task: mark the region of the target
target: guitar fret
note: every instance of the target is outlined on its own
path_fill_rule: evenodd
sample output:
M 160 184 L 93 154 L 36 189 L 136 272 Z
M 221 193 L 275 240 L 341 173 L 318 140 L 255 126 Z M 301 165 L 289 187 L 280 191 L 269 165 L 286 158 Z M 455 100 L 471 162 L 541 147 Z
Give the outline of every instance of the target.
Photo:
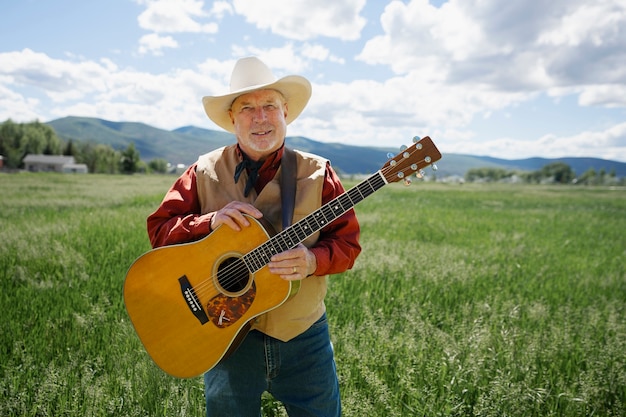
M 316 210 L 316 211 L 312 213 L 312 216 L 310 216 L 310 220 L 316 222 L 312 225 L 314 230 L 318 230 L 322 228 L 324 224 L 325 219 L 321 219 L 321 223 L 319 218 L 323 215 L 322 214 L 320 210 Z
M 344 212 L 348 210 L 350 208 L 355 205 L 355 203 L 351 198 L 348 192 L 338 197 L 338 200 L 341 205 Z
M 310 235 L 309 230 L 310 232 L 310 226 L 307 222 L 307 218 L 304 218 L 299 221 L 293 225 L 291 226 L 297 234 L 299 241 L 303 241 L 306 237 Z
M 279 249 L 281 249 L 281 251 L 288 249 L 288 245 L 286 241 L 285 242 L 285 237 L 283 233 L 279 233 L 281 234 L 276 235 L 275 239 L 279 244 Z
M 294 234 L 292 230 L 290 229 L 286 229 L 280 233 L 281 238 L 284 243 L 284 250 L 292 248 L 296 246 L 299 242 L 300 241 L 295 240 L 293 234 Z
M 243 259 L 244 263 L 248 269 L 248 270 L 252 272 L 258 270 L 258 264 L 259 264 L 257 256 L 257 251 L 259 250 L 254 250 L 243 256 Z
M 323 215 L 327 225 L 329 223 L 331 222 L 329 221 L 334 219 L 332 208 L 329 206 L 324 206 L 321 211 Z

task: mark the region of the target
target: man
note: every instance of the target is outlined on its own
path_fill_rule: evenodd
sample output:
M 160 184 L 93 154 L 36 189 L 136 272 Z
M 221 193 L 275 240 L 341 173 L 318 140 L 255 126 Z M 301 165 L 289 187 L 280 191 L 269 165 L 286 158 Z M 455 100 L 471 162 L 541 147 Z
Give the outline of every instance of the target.
M 290 416 L 339 416 L 341 412 L 338 383 L 324 306 L 327 275 L 342 272 L 352 267 L 361 249 L 358 241 L 360 229 L 355 214 L 350 210 L 331 224 L 327 225 L 295 248 L 273 256 L 268 265 L 270 272 L 286 280 L 301 281 L 297 294 L 275 309 L 251 321 L 252 328 L 237 350 L 204 375 L 207 416 L 258 416 L 261 408 L 261 394 L 266 390 L 283 403 Z M 286 128 L 303 110 L 311 96 L 311 85 L 304 77 L 288 76 L 277 80 L 267 66 L 254 56 L 237 61 L 231 77 L 230 94 L 204 97 L 203 104 L 208 117 L 225 130 L 235 134 L 238 143 L 202 155 L 171 187 L 160 206 L 147 220 L 148 233 L 153 247 L 199 240 L 220 226 L 241 232 L 243 240 L 250 223 L 244 214 L 269 221 L 276 230 L 281 230 L 281 162 L 284 151 Z M 296 188 L 293 218 L 294 223 L 345 191 L 327 160 L 315 155 L 296 151 Z

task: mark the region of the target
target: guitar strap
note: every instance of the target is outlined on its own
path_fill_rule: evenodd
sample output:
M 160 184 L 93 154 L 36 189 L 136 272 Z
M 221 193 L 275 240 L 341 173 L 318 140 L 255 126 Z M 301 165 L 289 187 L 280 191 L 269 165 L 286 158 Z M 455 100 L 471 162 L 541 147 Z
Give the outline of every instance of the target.
M 282 222 L 283 230 L 291 225 L 295 203 L 297 164 L 295 152 L 285 146 L 281 161 L 282 170 L 281 171 L 281 202 Z

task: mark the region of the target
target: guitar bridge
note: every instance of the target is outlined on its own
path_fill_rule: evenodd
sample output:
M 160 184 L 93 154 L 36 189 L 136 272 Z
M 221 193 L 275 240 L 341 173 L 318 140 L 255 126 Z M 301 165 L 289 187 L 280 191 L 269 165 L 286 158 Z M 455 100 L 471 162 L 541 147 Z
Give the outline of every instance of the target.
M 188 307 L 194 316 L 199 320 L 202 325 L 206 324 L 209 320 L 208 316 L 203 309 L 201 304 L 193 288 L 190 284 L 186 275 L 184 275 L 178 279 L 183 297 Z

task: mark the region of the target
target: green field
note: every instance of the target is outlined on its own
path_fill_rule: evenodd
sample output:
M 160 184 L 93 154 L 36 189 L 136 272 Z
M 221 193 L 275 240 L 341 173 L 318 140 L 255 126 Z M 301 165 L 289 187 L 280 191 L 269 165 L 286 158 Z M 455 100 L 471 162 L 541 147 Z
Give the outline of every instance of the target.
M 353 270 L 331 278 L 327 303 L 346 416 L 626 416 L 626 190 L 561 186 L 453 185 L 422 183 L 408 187 L 392 184 L 356 206 L 362 229 L 363 252 Z M 8 416 L 203 416 L 203 379 L 178 380 L 163 374 L 149 359 L 129 323 L 122 300 L 122 285 L 128 266 L 149 247 L 144 218 L 155 209 L 174 177 L 26 174 L 0 176 L 0 415 Z M 283 415 L 281 408 L 266 396 L 264 415 Z

